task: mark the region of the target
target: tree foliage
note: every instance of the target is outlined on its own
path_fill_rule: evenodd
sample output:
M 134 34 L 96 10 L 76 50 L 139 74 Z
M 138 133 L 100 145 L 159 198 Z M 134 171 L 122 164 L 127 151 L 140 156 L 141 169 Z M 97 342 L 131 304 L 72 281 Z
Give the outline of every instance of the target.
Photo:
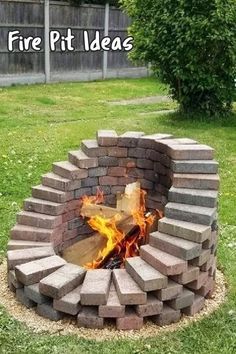
M 135 47 L 131 54 L 131 58 L 138 61 L 142 60 L 147 63 L 151 63 L 154 70 L 161 77 L 164 82 L 169 84 L 171 94 L 180 104 L 181 109 L 186 112 L 203 112 L 212 115 L 227 112 L 231 109 L 235 91 L 236 65 L 236 0 L 125 0 L 121 0 L 122 5 L 133 19 L 133 23 L 130 30 L 135 40 Z

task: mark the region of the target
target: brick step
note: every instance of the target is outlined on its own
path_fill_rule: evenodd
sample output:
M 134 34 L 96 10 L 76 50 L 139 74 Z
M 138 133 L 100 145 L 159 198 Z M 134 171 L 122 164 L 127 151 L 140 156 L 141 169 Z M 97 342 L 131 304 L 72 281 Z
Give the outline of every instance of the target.
M 187 262 L 181 259 L 169 254 L 149 245 L 145 245 L 140 247 L 140 254 L 141 258 L 163 274 L 166 275 L 174 275 L 179 274 L 187 270 Z
M 15 273 L 16 271 L 16 276 L 19 281 L 25 285 L 31 285 L 35 283 L 38 283 L 39 281 L 55 271 L 66 264 L 66 261 L 60 257 L 56 255 L 52 255 L 54 256 L 51 256 L 36 260 L 16 266 Z
M 68 293 L 66 295 L 59 299 L 54 299 L 53 302 L 53 308 L 58 311 L 72 315 L 77 315 L 81 308 L 80 297 L 80 293 L 82 285 L 77 286 L 75 289 Z
M 70 151 L 68 154 L 68 156 L 69 162 L 78 167 L 81 169 L 85 169 L 94 168 L 98 166 L 98 160 L 95 156 L 95 158 L 89 157 L 81 150 L 77 150 L 75 151 Z
M 94 306 L 99 305 L 105 305 L 107 302 L 111 280 L 111 276 L 112 272 L 108 269 L 97 269 L 93 270 L 88 270 L 85 277 L 80 294 L 81 298 L 81 305 L 90 305 Z
M 67 294 L 81 284 L 84 278 L 86 271 L 84 268 L 73 264 L 68 263 L 63 266 L 44 278 L 40 280 L 39 285 L 39 289 L 42 294 L 53 298 L 58 299 L 62 297 Z
M 138 316 L 134 309 L 129 307 L 127 308 L 126 309 L 125 316 L 120 318 L 117 318 L 116 321 L 116 326 L 118 330 L 138 330 L 142 328 L 143 324 L 143 317 Z
M 216 208 L 213 208 L 201 207 L 193 205 L 170 202 L 166 204 L 165 209 L 165 217 L 184 221 L 197 223 L 210 226 L 212 224 L 216 217 Z
M 58 311 L 53 308 L 53 304 L 51 300 L 45 303 L 39 304 L 38 303 L 36 310 L 37 314 L 45 318 L 47 318 L 51 320 L 52 321 L 58 321 L 62 319 L 63 318 L 63 314 L 62 313 Z
M 99 316 L 105 318 L 117 318 L 124 317 L 125 315 L 125 306 L 120 304 L 119 298 L 116 291 L 114 284 L 112 283 L 110 287 L 109 293 L 106 305 L 100 305 L 99 308 Z
M 56 230 L 39 228 L 25 225 L 17 224 L 11 229 L 11 239 L 16 240 L 22 240 L 38 242 L 49 242 L 52 240 L 54 233 L 55 235 Z
M 147 294 L 141 290 L 141 289 L 125 269 L 114 269 L 113 272 L 113 279 L 120 303 L 123 305 L 134 305 L 145 304 L 147 300 Z
M 71 190 L 71 192 L 65 192 L 49 187 L 41 185 L 37 185 L 39 186 L 32 187 L 32 196 L 35 198 L 41 199 L 57 203 L 64 203 L 74 198 L 74 194 Z
M 158 221 L 158 230 L 161 232 L 185 239 L 191 241 L 195 242 L 202 243 L 207 240 L 211 237 L 211 228 L 212 227 L 199 224 L 187 222 L 185 221 L 173 219 L 165 217 Z
M 172 184 L 174 187 L 181 188 L 188 188 L 208 190 L 218 190 L 219 188 L 219 176 L 216 174 L 182 174 L 174 173 L 172 177 Z
M 186 285 L 189 289 L 193 290 L 197 290 L 199 289 L 207 282 L 208 278 L 208 272 L 200 272 L 198 277 L 197 278 L 197 279 L 192 282 L 191 282 Z
M 161 312 L 163 308 L 163 302 L 157 299 L 152 293 L 148 293 L 147 296 L 147 303 L 142 305 L 137 305 L 135 308 L 138 315 L 138 316 L 143 317 L 153 316 L 161 313 Z
M 50 301 L 50 298 L 46 296 L 41 294 L 39 290 L 39 283 L 35 283 L 35 284 L 24 286 L 24 288 L 25 296 L 27 297 L 32 301 L 38 304 L 41 304 L 46 303 Z
M 217 162 L 213 160 L 172 160 L 171 163 L 171 170 L 175 173 L 181 173 L 192 174 L 190 173 L 197 174 L 216 174 L 218 171 L 218 162 Z
M 165 301 L 170 300 L 177 297 L 177 296 L 181 294 L 183 290 L 183 286 L 169 279 L 168 282 L 167 287 L 154 292 L 152 293 L 161 301 Z
M 188 269 L 184 272 L 178 275 L 172 276 L 171 279 L 180 284 L 182 284 L 184 285 L 191 282 L 196 280 L 198 278 L 200 270 L 199 271 L 199 267 L 193 267 L 195 266 L 188 265 Z
M 176 298 L 169 301 L 167 301 L 167 305 L 174 309 L 175 310 L 180 310 L 184 308 L 188 307 L 192 305 L 194 300 L 194 293 L 184 288 L 181 294 L 176 297 Z
M 104 326 L 104 318 L 98 316 L 98 311 L 97 307 L 91 306 L 83 306 L 77 317 L 77 326 L 80 327 L 95 329 L 102 329 Z
M 97 157 L 106 156 L 107 154 L 107 148 L 105 147 L 99 146 L 96 140 L 82 140 L 81 145 L 81 149 L 85 155 L 86 154 L 89 157 Z
M 9 240 L 7 247 L 8 250 L 25 249 L 40 247 L 44 247 L 51 246 L 53 245 L 49 242 L 41 242 L 31 241 L 19 240 L 15 240 L 11 239 L 13 240 Z
M 53 163 L 52 170 L 52 172 L 58 175 L 67 179 L 73 180 L 87 178 L 88 176 L 88 170 L 86 169 L 81 169 L 76 166 L 68 161 L 60 161 L 62 162 L 57 162 Z
M 201 244 L 190 241 L 177 237 L 163 233 L 156 231 L 158 232 L 151 233 L 149 237 L 149 243 L 150 245 L 159 249 L 174 256 L 178 257 L 185 260 L 189 260 L 197 257 L 200 255 L 202 248 Z
M 166 276 L 162 274 L 157 270 L 144 261 L 141 257 L 133 257 L 131 258 L 127 258 L 126 260 L 125 267 L 127 271 L 131 276 L 138 284 L 143 291 L 151 291 L 163 288 L 167 286 L 168 280 Z
M 201 206 L 213 208 L 216 207 L 217 203 L 217 198 L 218 194 L 217 191 L 207 190 L 192 189 L 171 187 L 169 191 L 168 200 L 171 202 Z
M 180 310 L 175 310 L 172 308 L 164 304 L 161 314 L 154 316 L 151 317 L 151 320 L 156 324 L 159 326 L 165 326 L 179 321 L 181 317 L 181 313 Z
M 13 250 L 7 251 L 7 261 L 8 267 L 9 269 L 13 269 L 18 265 L 29 262 L 33 260 L 44 258 L 56 254 L 51 246 L 48 247 L 43 247 L 31 248 L 30 251 L 27 249 L 23 249 Z
M 178 144 L 174 145 L 170 145 L 168 148 L 168 155 L 174 160 L 212 160 L 214 156 L 214 149 L 206 145 L 194 144 Z
M 77 189 L 81 187 L 81 182 L 79 179 L 75 180 L 68 179 L 56 174 L 52 172 L 50 172 L 48 173 L 43 175 L 42 178 L 42 184 L 49 187 L 63 191 L 72 191 Z
M 62 214 L 65 210 L 65 206 L 63 204 L 59 203 L 57 203 L 41 199 L 31 197 L 24 200 L 24 209 L 25 211 L 29 211 L 39 213 L 50 215 L 58 215 Z
M 62 217 L 60 216 L 53 216 L 39 213 L 24 211 L 20 211 L 22 212 L 17 213 L 17 221 L 19 224 L 31 226 L 39 228 L 49 229 L 53 229 L 60 226 L 62 223 Z
M 188 307 L 186 307 L 181 310 L 185 315 L 189 316 L 193 316 L 200 311 L 201 311 L 204 306 L 205 302 L 205 298 L 199 295 L 196 295 L 195 294 L 193 304 Z
M 111 130 L 98 130 L 96 136 L 98 145 L 101 146 L 116 146 L 118 142 L 118 136 L 116 132 L 117 131 Z

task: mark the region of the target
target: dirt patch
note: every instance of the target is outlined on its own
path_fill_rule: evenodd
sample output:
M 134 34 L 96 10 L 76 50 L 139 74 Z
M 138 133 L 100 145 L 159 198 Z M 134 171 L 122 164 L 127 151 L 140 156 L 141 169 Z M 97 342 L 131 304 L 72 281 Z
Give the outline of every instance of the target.
M 0 266 L 0 302 L 5 308 L 8 313 L 17 320 L 25 324 L 35 333 L 47 332 L 56 335 L 75 335 L 87 339 L 97 340 L 97 341 L 122 339 L 139 339 L 147 337 L 154 337 L 163 333 L 180 329 L 190 324 L 199 320 L 215 311 L 226 299 L 226 283 L 223 275 L 218 269 L 216 276 L 216 289 L 213 298 L 206 300 L 204 308 L 197 314 L 193 317 L 188 317 L 184 316 L 179 322 L 168 326 L 159 327 L 148 320 L 141 330 L 125 331 L 120 331 L 116 330 L 114 325 L 111 324 L 102 330 L 81 328 L 76 327 L 75 319 L 69 317 L 57 322 L 53 322 L 37 315 L 34 310 L 28 309 L 23 305 L 17 302 L 13 293 L 8 289 L 7 282 L 7 266 L 5 260 Z

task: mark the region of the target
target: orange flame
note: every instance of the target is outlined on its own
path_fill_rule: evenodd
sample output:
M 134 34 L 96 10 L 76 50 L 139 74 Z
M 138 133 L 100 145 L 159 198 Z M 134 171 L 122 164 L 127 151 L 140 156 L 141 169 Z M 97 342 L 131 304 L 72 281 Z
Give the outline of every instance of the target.
M 102 190 L 98 187 L 97 188 L 96 196 L 89 196 L 85 195 L 81 197 L 81 202 L 82 200 L 83 205 L 100 204 L 104 201 L 104 194 Z
M 160 218 L 163 216 L 157 211 L 156 215 L 149 213 L 146 214 L 145 198 L 146 192 L 140 189 L 140 205 L 139 209 L 132 212 L 133 221 L 132 225 L 136 225 L 132 231 L 130 236 L 126 237 L 126 233 L 118 229 L 116 225 L 120 218 L 119 214 L 111 218 L 106 218 L 102 216 L 98 215 L 92 217 L 88 220 L 88 224 L 96 231 L 106 239 L 106 245 L 103 249 L 99 251 L 97 258 L 90 263 L 85 264 L 85 267 L 89 269 L 101 268 L 109 256 L 114 258 L 118 256 L 120 260 L 120 267 L 124 267 L 124 262 L 126 258 L 135 256 L 139 254 L 140 245 L 144 243 L 148 230 L 148 226 L 152 225 L 156 218 Z M 98 189 L 97 195 L 94 197 L 83 196 L 82 202 L 89 204 L 101 203 L 103 200 L 103 193 Z

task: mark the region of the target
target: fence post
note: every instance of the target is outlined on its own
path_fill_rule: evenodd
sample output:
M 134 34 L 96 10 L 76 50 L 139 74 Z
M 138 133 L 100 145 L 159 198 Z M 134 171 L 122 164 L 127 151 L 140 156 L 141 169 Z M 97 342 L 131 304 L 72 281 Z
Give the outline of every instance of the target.
M 108 36 L 109 34 L 109 3 L 106 3 L 105 8 L 105 12 L 104 29 L 104 37 Z M 108 61 L 108 51 L 103 51 L 103 64 L 102 73 L 103 79 L 106 79 L 107 75 Z
M 44 0 L 44 58 L 45 64 L 44 69 L 45 67 L 45 83 L 49 83 L 50 81 L 50 46 L 49 41 L 50 23 L 49 15 L 50 17 L 50 5 L 49 0 Z

